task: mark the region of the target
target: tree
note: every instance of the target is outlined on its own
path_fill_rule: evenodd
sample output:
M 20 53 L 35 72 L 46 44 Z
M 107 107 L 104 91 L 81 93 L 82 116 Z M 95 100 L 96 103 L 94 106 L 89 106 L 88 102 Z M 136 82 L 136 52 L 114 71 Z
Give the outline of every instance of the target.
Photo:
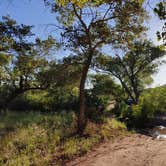
M 115 57 L 106 57 L 107 60 L 105 62 L 103 69 L 104 69 L 109 72 L 115 77 L 119 80 L 126 93 L 134 102 L 134 103 L 138 103 L 140 95 L 143 90 L 146 86 L 147 84 L 151 83 L 152 79 L 151 77 L 154 72 L 156 72 L 158 66 L 161 64 L 159 58 L 163 57 L 165 55 L 165 51 L 161 50 L 161 48 L 159 47 L 154 46 L 151 42 L 145 41 L 143 42 L 136 42 L 133 48 L 123 56 L 116 55 Z
M 56 3 L 52 0 L 45 0 L 46 4 L 51 6 L 52 12 L 57 12 L 57 18 L 59 22 L 58 29 L 60 26 L 60 30 L 64 45 L 68 48 L 76 54 L 74 55 L 80 55 L 82 59 L 82 70 L 80 75 L 79 98 L 79 103 L 78 128 L 78 133 L 82 135 L 86 125 L 85 109 L 86 111 L 85 88 L 85 84 L 89 68 L 93 66 L 92 64 L 95 58 L 102 52 L 102 48 L 104 45 L 111 44 L 118 47 L 123 46 L 130 45 L 130 41 L 134 38 L 139 36 L 144 29 L 144 28 L 141 24 L 145 15 L 144 9 L 142 7 L 142 3 L 129 0 L 124 1 L 122 0 L 118 0 L 109 1 L 105 0 L 101 1 L 86 1 L 80 5 L 73 3 L 78 1 L 59 1 Z
M 92 83 L 93 87 L 91 91 L 92 91 L 93 96 L 106 96 L 110 99 L 108 100 L 114 100 L 118 102 L 122 99 L 123 91 L 123 90 L 120 85 L 116 83 L 114 79 L 108 74 L 104 74 L 100 73 L 102 74 L 96 74 L 91 76 Z
M 154 9 L 154 12 L 157 13 L 158 17 L 162 20 L 165 20 L 166 18 L 166 2 L 162 1 L 164 2 L 159 2 Z M 162 29 L 163 29 L 162 32 L 157 31 L 159 32 L 157 32 L 157 36 L 160 41 L 162 38 L 164 43 L 166 40 L 166 22 L 165 22 Z M 166 46 L 166 43 L 165 44 Z
M 90 1 L 88 0 L 71 0 L 72 3 L 80 7 L 82 7 L 88 2 Z M 65 5 L 70 1 L 66 0 L 57 0 L 56 2 L 60 4 L 61 5 Z M 100 4 L 104 2 L 104 0 L 94 0 L 93 3 L 98 4 Z M 143 2 L 143 0 L 133 0 L 131 1 L 136 2 L 142 4 Z
M 41 40 L 37 37 L 34 42 L 30 41 L 30 40 L 33 35 L 31 31 L 32 26 L 23 25 L 23 24 L 19 25 L 13 20 L 9 17 L 2 17 L 2 21 L 0 23 L 0 58 L 2 66 L 1 67 L 2 73 L 0 78 L 1 86 L 1 97 L 4 101 L 4 106 L 20 94 L 24 93 L 25 91 L 32 90 L 40 90 L 48 88 L 49 83 L 46 76 L 44 74 L 49 68 L 49 62 L 46 57 L 55 49 L 56 45 L 55 40 L 51 36 L 45 40 Z M 6 94 L 2 93 L 4 88 Z

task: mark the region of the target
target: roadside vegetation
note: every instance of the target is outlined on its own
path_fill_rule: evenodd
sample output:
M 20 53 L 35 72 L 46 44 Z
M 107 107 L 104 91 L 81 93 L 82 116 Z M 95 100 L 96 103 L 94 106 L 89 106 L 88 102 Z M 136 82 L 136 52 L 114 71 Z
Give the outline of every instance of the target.
M 104 118 L 103 122 L 99 125 L 91 122 L 89 122 L 85 132 L 85 137 L 80 137 L 79 135 L 75 134 L 76 130 L 76 117 L 75 113 L 71 112 L 68 113 L 63 111 L 60 113 L 46 113 L 32 112 L 26 113 L 20 112 L 7 112 L 5 116 L 1 118 L 0 127 L 0 139 L 1 143 L 0 150 L 0 165 L 9 166 L 13 166 L 17 165 L 20 166 L 24 165 L 25 166 L 34 165 L 38 166 L 55 165 L 63 165 L 67 161 L 83 154 L 84 154 L 97 144 L 102 141 L 110 139 L 112 140 L 116 137 L 120 136 L 121 137 L 128 133 L 124 124 L 113 119 Z

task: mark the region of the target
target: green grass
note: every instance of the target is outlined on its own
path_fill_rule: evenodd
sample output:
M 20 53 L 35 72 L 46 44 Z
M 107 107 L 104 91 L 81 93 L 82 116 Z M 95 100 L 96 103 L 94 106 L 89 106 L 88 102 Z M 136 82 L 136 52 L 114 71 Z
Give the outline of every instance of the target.
M 119 135 L 125 131 L 126 127 L 122 123 L 112 120 L 106 119 L 103 124 L 97 125 L 91 122 L 89 122 L 85 132 L 86 132 L 86 137 L 81 137 L 72 134 L 76 132 L 76 115 L 72 112 L 67 113 L 62 111 L 61 113 L 49 114 L 43 114 L 35 112 L 26 113 L 14 112 L 9 112 L 5 115 L 0 117 L 0 123 L 1 129 L 6 127 L 15 129 L 10 132 L 10 131 L 0 138 L 1 143 L 0 150 L 0 166 L 31 166 L 31 165 L 35 166 L 58 165 L 62 165 L 65 161 L 73 159 L 75 157 L 83 154 L 90 150 L 94 145 L 98 143 L 104 139 L 113 139 L 112 135 L 117 134 L 119 129 Z
M 116 120 L 117 119 L 105 119 L 104 123 L 101 128 L 101 134 L 104 140 L 105 139 L 113 139 L 119 136 L 122 136 L 127 134 L 127 129 L 125 124 L 121 122 Z
M 0 116 L 0 128 L 13 127 L 17 127 L 21 125 L 23 126 L 31 124 L 37 122 L 41 120 L 41 118 L 45 117 L 45 115 L 38 112 L 19 112 L 13 111 L 9 111 L 7 112 L 6 112 Z

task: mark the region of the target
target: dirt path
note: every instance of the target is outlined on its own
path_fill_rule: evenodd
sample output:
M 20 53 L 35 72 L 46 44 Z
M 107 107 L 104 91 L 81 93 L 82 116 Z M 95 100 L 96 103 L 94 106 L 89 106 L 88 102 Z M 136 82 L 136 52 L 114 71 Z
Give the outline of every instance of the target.
M 117 140 L 113 143 L 106 143 L 101 145 L 95 149 L 84 156 L 77 159 L 67 164 L 67 166 L 166 166 L 166 138 L 165 140 L 161 140 L 153 139 L 149 137 L 142 135 L 136 134 L 134 134 L 129 137 Z

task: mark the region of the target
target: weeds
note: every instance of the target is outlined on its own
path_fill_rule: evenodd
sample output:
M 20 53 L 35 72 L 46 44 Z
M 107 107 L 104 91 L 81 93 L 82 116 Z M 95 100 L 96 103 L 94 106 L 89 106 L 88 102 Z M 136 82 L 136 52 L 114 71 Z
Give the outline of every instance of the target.
M 49 115 L 36 114 L 29 113 L 26 118 L 24 115 L 14 115 L 14 113 L 11 115 L 8 114 L 5 121 L 1 121 L 1 126 L 7 125 L 6 124 L 6 120 L 11 118 L 16 118 L 12 120 L 12 124 L 14 128 L 14 131 L 9 133 L 1 138 L 0 155 L 0 165 L 5 166 L 32 166 L 61 165 L 64 161 L 73 159 L 75 156 L 79 156 L 85 153 L 91 149 L 94 145 L 98 143 L 104 139 L 108 140 L 113 138 L 118 133 L 125 131 L 126 128 L 124 124 L 116 121 L 115 119 L 105 119 L 103 124 L 98 125 L 94 123 L 89 122 L 85 131 L 86 137 L 80 137 L 76 135 L 71 136 L 75 131 L 76 122 L 76 118 L 75 114 L 71 112 L 69 113 L 62 112 L 62 113 Z

